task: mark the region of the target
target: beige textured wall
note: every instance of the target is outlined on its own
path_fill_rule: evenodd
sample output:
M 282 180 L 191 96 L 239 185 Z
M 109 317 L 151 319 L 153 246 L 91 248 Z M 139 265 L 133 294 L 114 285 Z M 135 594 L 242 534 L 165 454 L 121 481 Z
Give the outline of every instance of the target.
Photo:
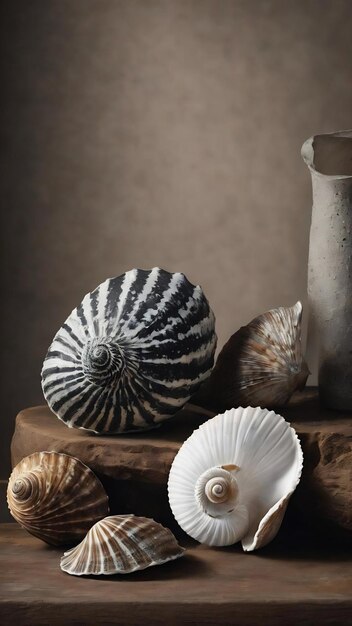
M 104 279 L 136 266 L 146 268 L 156 265 L 185 272 L 192 281 L 201 283 L 216 313 L 219 345 L 239 326 L 266 309 L 305 298 L 311 196 L 309 176 L 300 157 L 300 145 L 310 134 L 352 126 L 352 67 L 351 4 L 350 0 L 185 0 L 9 0 L 3 4 L 2 39 L 5 51 L 2 181 L 2 279 L 1 408 L 2 432 L 1 477 L 6 477 L 9 466 L 8 449 L 16 412 L 22 407 L 41 402 L 40 373 L 42 359 L 54 333 L 84 294 Z

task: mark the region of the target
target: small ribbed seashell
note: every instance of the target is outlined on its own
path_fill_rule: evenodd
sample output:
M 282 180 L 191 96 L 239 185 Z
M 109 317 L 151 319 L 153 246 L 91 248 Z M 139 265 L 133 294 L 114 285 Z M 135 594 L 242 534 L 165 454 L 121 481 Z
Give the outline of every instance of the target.
M 130 515 L 118 515 L 105 518 L 94 525 L 80 544 L 63 554 L 60 565 L 62 570 L 73 575 L 100 575 L 125 574 L 170 561 L 182 556 L 185 551 L 177 542 L 171 531 L 152 519 Z
M 217 411 L 222 411 L 239 406 L 260 406 L 270 408 L 284 406 L 294 391 L 303 389 L 309 374 L 308 366 L 302 355 L 301 340 L 302 304 L 298 301 L 294 306 L 276 308 L 257 317 L 246 326 L 242 327 L 230 338 L 221 351 L 210 377 L 199 392 L 199 403 Z
M 100 481 L 91 470 L 78 459 L 62 453 L 44 451 L 34 453 L 24 458 L 14 469 L 9 480 L 7 492 L 7 499 L 10 512 L 17 522 L 33 535 L 52 545 L 67 545 L 72 544 L 82 539 L 93 524 L 104 517 L 109 513 L 108 498 Z
M 186 440 L 175 457 L 170 471 L 168 487 L 170 505 L 176 520 L 184 531 L 199 542 L 215 546 L 225 546 L 241 541 L 244 550 L 249 551 L 262 547 L 274 538 L 279 529 L 290 497 L 300 480 L 303 458 L 299 440 L 293 428 L 279 415 L 266 409 L 247 407 L 230 410 L 207 421 Z
M 70 427 L 82 428 L 98 433 L 119 433 L 152 428 L 176 413 L 197 390 L 210 373 L 216 347 L 215 318 L 201 287 L 192 285 L 182 273 L 170 273 L 157 267 L 149 271 L 134 269 L 116 278 L 108 279 L 84 297 L 82 302 L 71 314 L 55 336 L 44 361 L 42 372 L 42 384 L 44 395 L 52 411 Z

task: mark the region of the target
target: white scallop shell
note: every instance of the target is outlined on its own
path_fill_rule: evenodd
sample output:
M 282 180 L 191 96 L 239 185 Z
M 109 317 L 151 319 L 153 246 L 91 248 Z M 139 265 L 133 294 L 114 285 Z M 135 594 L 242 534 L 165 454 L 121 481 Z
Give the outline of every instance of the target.
M 52 411 L 69 426 L 101 433 L 117 433 L 152 428 L 175 414 L 197 390 L 210 373 L 216 345 L 215 318 L 201 287 L 192 285 L 182 273 L 170 273 L 157 267 L 150 270 L 133 269 L 118 277 L 106 280 L 93 291 L 85 296 L 81 304 L 73 311 L 55 336 L 44 361 L 42 372 L 43 393 Z
M 107 517 L 94 525 L 80 544 L 65 553 L 61 559 L 60 566 L 62 570 L 72 575 L 99 575 L 126 574 L 152 566 L 161 564 L 180 557 L 184 554 L 184 550 L 177 542 L 171 531 L 152 519 L 130 515 L 117 515 Z
M 290 497 L 299 482 L 302 470 L 303 456 L 299 440 L 293 428 L 279 415 L 266 409 L 248 407 L 229 410 L 207 421 L 186 440 L 175 457 L 169 474 L 168 489 L 170 506 L 177 521 L 184 531 L 199 542 L 215 546 L 231 545 L 241 540 L 244 550 L 250 551 L 263 546 L 273 539 L 279 529 Z M 229 497 L 224 497 L 225 491 Z

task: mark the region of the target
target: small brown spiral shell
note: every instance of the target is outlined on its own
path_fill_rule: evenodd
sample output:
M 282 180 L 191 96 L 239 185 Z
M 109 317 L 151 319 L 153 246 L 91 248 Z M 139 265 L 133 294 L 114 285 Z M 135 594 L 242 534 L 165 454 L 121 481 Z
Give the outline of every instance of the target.
M 55 545 L 73 544 L 83 538 L 93 524 L 107 515 L 109 511 L 107 495 L 100 481 L 90 469 L 79 460 L 66 454 L 54 452 L 37 452 L 23 459 L 14 469 L 9 480 L 7 492 L 7 499 L 10 512 L 17 522 L 33 535 L 50 544 Z

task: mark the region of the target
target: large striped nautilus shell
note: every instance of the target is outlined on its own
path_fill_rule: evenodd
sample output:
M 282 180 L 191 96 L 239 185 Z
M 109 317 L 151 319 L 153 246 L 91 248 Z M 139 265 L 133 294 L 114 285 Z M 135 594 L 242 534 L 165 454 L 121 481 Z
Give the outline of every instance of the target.
M 89 531 L 81 543 L 64 554 L 60 564 L 62 570 L 72 575 L 103 575 L 126 574 L 177 559 L 184 554 L 184 550 L 178 543 L 171 531 L 152 519 L 130 515 L 117 515 L 107 517 L 94 525 Z
M 52 411 L 70 427 L 82 428 L 99 433 L 118 433 L 154 427 L 160 422 L 170 417 L 182 407 L 208 376 L 212 367 L 216 341 L 214 315 L 200 286 L 193 286 L 182 273 L 170 273 L 157 267 L 149 271 L 134 269 L 116 278 L 108 279 L 84 297 L 82 302 L 71 314 L 55 336 L 44 361 L 42 373 L 42 386 L 45 397 Z
M 170 506 L 177 521 L 184 531 L 199 542 L 216 546 L 231 545 L 241 540 L 244 551 L 251 551 L 267 544 L 274 538 L 280 527 L 289 499 L 299 482 L 302 470 L 303 458 L 300 442 L 293 428 L 279 415 L 266 409 L 249 407 L 245 408 L 239 407 L 218 415 L 201 425 L 184 443 L 175 457 L 170 472 L 168 486 Z

